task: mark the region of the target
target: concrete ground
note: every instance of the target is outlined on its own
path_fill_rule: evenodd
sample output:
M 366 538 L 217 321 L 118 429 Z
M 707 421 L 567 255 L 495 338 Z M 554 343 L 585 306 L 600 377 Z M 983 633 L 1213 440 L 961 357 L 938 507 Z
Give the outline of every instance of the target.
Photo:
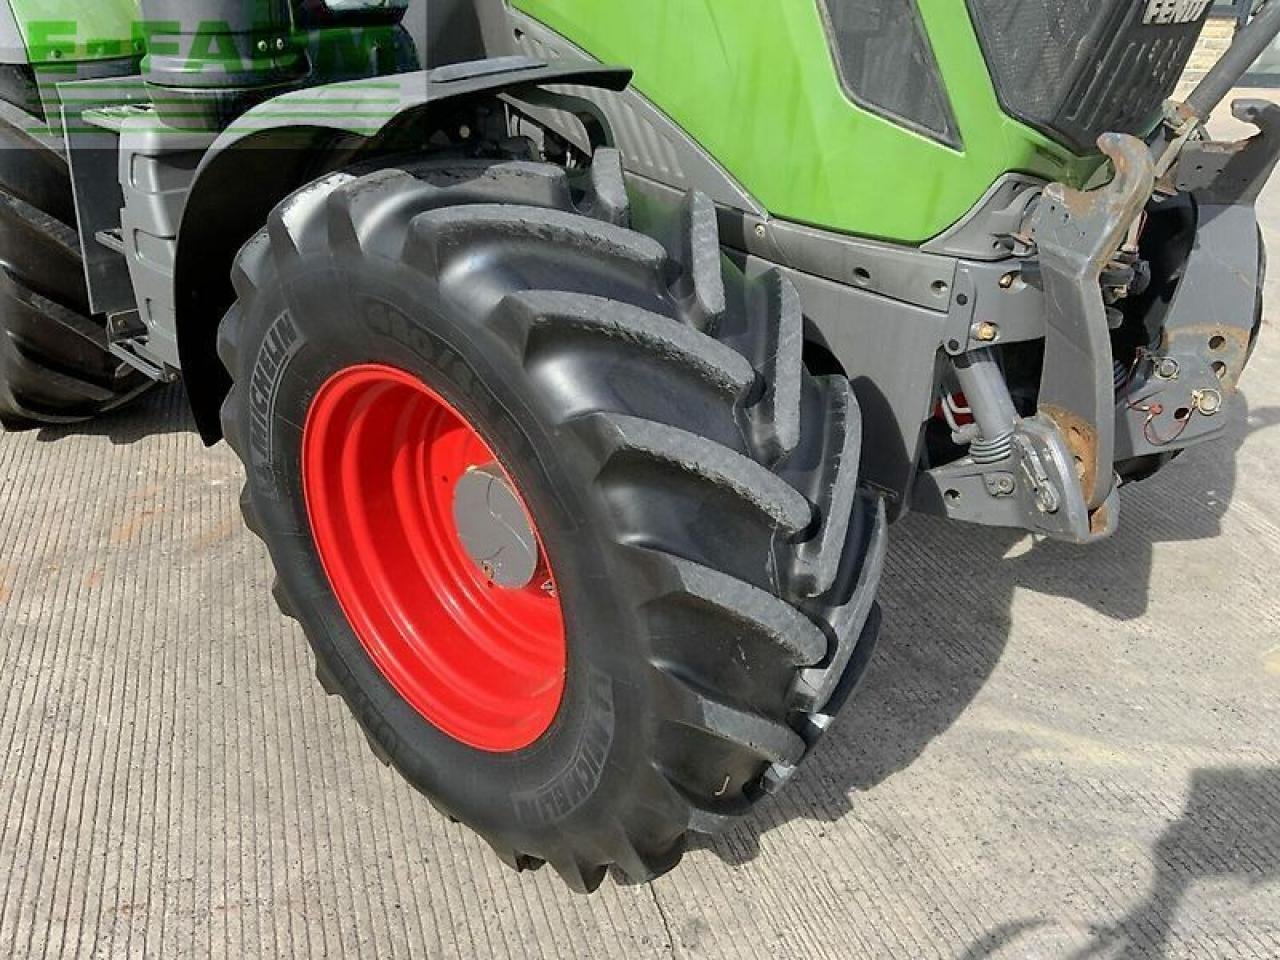
M 592 899 L 570 895 L 550 871 L 514 875 L 462 827 L 451 825 L 373 758 L 343 707 L 319 692 L 303 636 L 273 608 L 265 549 L 242 529 L 235 504 L 241 471 L 226 447 L 203 451 L 173 389 L 88 427 L 0 437 L 0 957 L 729 957 L 1272 957 L 1280 955 L 1280 543 L 1280 344 L 1272 321 L 1232 411 L 1229 439 L 1188 454 L 1154 480 L 1124 491 L 1122 530 L 1106 544 L 1084 550 L 913 517 L 896 529 L 885 591 L 886 632 L 865 688 L 791 788 L 729 835 L 689 855 L 680 870 L 645 888 L 606 886 Z M 1280 196 L 1273 192 L 1263 216 L 1275 250 L 1280 248 Z

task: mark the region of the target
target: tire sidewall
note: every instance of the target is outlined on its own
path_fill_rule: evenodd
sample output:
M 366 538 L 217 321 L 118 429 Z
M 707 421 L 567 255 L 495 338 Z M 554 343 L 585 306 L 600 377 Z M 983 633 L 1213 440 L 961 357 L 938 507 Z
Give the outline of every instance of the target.
M 608 517 L 592 488 L 592 460 L 571 435 L 552 430 L 517 356 L 493 331 L 479 327 L 438 299 L 434 283 L 396 263 L 368 259 L 341 266 L 316 257 L 278 269 L 277 281 L 244 308 L 248 344 L 242 359 L 249 429 L 245 453 L 249 496 L 281 579 L 281 587 L 304 624 L 312 645 L 360 722 L 412 784 L 489 838 L 537 855 L 549 829 L 590 833 L 603 812 L 620 808 L 635 764 L 645 762 L 646 696 L 644 642 L 638 616 L 615 586 L 616 566 L 602 535 Z M 566 625 L 567 663 L 564 698 L 549 730 L 527 749 L 493 754 L 466 746 L 425 721 L 392 687 L 369 658 L 332 592 L 309 528 L 302 475 L 303 430 L 310 406 L 322 385 L 339 370 L 365 362 L 387 364 L 417 375 L 471 421 L 512 476 L 533 515 L 555 574 Z

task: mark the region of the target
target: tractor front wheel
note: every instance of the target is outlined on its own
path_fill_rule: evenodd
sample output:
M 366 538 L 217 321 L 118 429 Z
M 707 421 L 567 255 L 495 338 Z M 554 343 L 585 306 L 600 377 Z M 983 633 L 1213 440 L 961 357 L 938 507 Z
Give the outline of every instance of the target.
M 858 404 L 845 377 L 812 377 L 802 365 L 802 317 L 794 288 L 776 272 L 750 281 L 720 254 L 714 206 L 702 195 L 690 196 L 669 247 L 632 229 L 618 154 L 605 149 L 586 173 L 519 159 L 435 159 L 361 175 L 334 174 L 293 195 L 240 254 L 234 277 L 239 299 L 222 326 L 219 351 L 235 383 L 222 412 L 226 437 L 246 464 L 245 519 L 271 550 L 282 608 L 304 625 L 325 688 L 345 698 L 378 754 L 448 814 L 475 829 L 514 868 L 550 863 L 578 891 L 594 890 L 611 864 L 640 881 L 673 867 L 690 831 L 719 831 L 788 779 L 863 673 L 878 622 L 874 599 L 884 546 L 883 506 L 858 486 L 861 428 Z

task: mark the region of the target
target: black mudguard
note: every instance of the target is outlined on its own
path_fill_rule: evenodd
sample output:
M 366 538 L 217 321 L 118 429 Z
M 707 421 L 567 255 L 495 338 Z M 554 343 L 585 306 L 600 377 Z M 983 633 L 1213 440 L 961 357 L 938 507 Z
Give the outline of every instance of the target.
M 231 383 L 216 354 L 216 329 L 235 299 L 230 270 L 238 249 L 265 223 L 275 206 L 296 189 L 331 171 L 378 157 L 429 149 L 433 136 L 447 130 L 451 137 L 481 103 L 491 103 L 498 94 L 537 100 L 545 84 L 568 84 L 622 91 L 630 81 L 630 71 L 590 64 L 555 66 L 521 57 L 507 57 L 379 78 L 313 87 L 280 96 L 245 113 L 219 136 L 200 163 L 185 209 L 179 234 L 174 277 L 178 344 L 184 379 L 198 429 L 210 446 L 222 438 L 218 413 Z M 589 113 L 581 117 L 593 139 L 610 140 L 607 125 L 599 114 Z

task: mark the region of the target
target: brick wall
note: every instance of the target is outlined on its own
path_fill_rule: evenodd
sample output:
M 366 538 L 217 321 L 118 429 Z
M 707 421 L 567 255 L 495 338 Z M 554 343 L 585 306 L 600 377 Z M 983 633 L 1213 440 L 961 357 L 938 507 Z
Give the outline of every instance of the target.
M 1215 17 L 1210 19 L 1206 25 L 1188 66 L 1184 81 L 1198 79 L 1214 65 L 1225 50 L 1230 46 L 1237 22 L 1232 18 L 1219 18 Z

